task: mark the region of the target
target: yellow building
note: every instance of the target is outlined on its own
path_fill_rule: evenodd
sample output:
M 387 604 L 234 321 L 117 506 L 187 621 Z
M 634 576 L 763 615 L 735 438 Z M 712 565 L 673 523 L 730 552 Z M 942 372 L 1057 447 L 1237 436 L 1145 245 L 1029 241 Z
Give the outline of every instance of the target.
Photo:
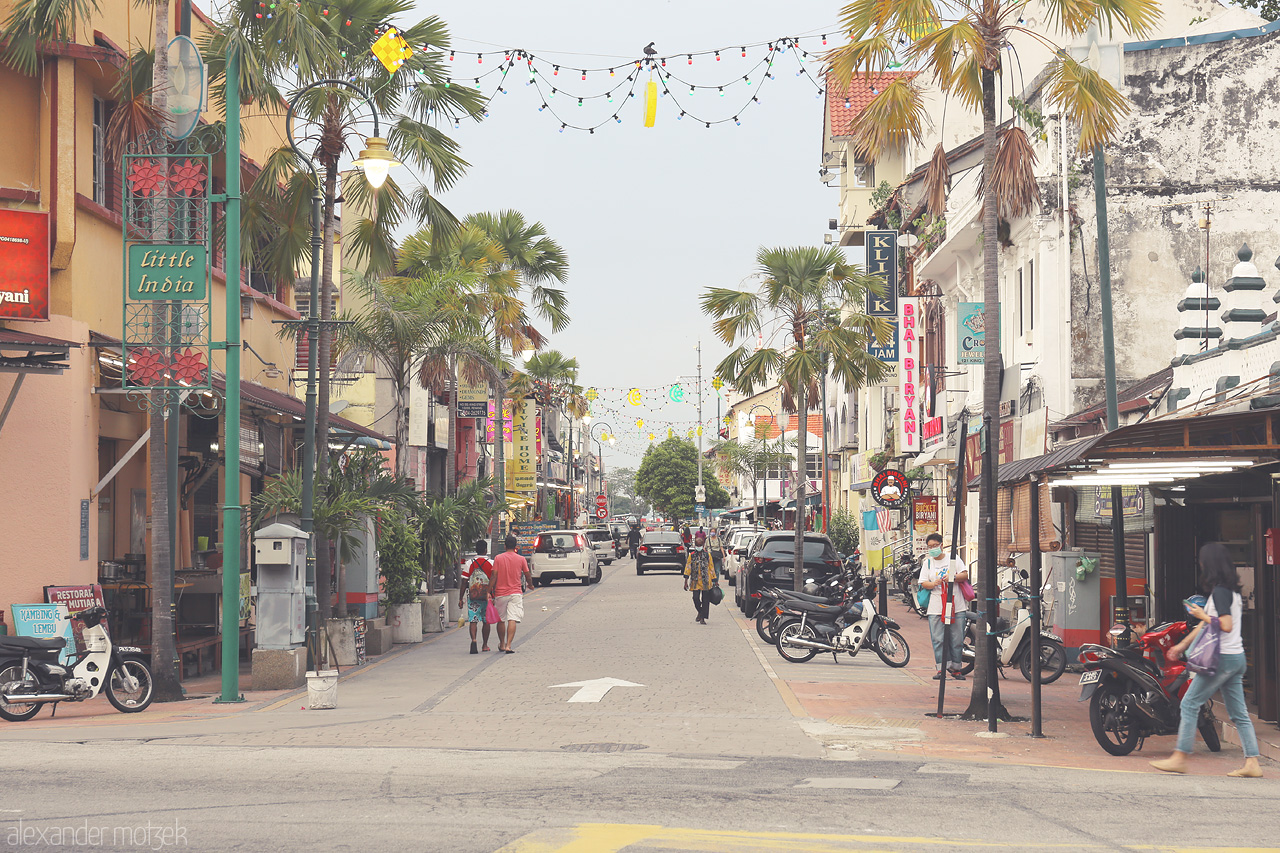
M 0 478 L 7 486 L 0 499 L 0 614 L 8 615 L 11 604 L 43 602 L 45 585 L 103 584 L 119 617 L 112 633 L 126 641 L 149 644 L 150 512 L 147 407 L 121 388 L 123 309 L 121 160 L 106 144 L 114 86 L 130 51 L 153 47 L 153 8 L 124 0 L 104 0 L 73 42 L 45 45 L 34 76 L 0 65 L 0 215 L 13 210 L 42 216 L 10 216 L 22 222 L 48 222 L 47 319 L 31 321 L 0 310 Z M 279 339 L 277 321 L 299 319 L 290 289 L 250 288 L 249 269 L 241 275 L 239 313 L 227 319 L 222 246 L 213 244 L 210 340 L 226 340 L 227 321 L 240 323 L 243 412 L 239 430 L 242 503 L 246 505 L 268 475 L 291 469 L 301 434 L 303 402 L 290 394 L 290 373 L 295 367 L 294 345 Z M 221 505 L 226 473 L 222 466 L 221 395 L 225 353 L 213 350 L 214 391 L 193 396 L 180 419 L 179 540 L 177 548 L 179 643 L 188 647 L 215 634 L 221 581 Z M 247 187 L 269 152 L 283 141 L 281 118 L 245 109 L 242 182 Z M 3 294 L 19 273 L 11 261 L 32 244 L 7 240 L 0 217 L 0 309 L 9 307 Z M 225 188 L 222 155 L 213 157 L 213 192 Z M 337 417 L 333 428 L 380 438 L 378 434 Z M 197 10 L 192 37 L 199 43 L 211 24 Z M 28 274 L 39 291 L 43 270 Z

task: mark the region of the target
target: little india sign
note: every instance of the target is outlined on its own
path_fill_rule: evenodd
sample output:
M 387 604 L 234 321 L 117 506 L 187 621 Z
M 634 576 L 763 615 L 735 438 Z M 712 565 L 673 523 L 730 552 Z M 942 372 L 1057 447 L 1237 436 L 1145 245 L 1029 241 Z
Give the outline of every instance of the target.
M 205 300 L 207 292 L 207 253 L 204 245 L 167 245 L 163 246 L 133 245 L 128 250 L 128 298 L 132 300 Z

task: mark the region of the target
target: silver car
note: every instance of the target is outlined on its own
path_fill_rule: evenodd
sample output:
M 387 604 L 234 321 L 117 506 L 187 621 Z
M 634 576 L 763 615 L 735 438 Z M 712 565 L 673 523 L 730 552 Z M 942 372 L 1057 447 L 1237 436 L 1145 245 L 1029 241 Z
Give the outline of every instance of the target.
M 558 579 L 579 580 L 584 586 L 598 582 L 601 577 L 601 570 L 595 551 L 582 531 L 568 530 L 552 530 L 539 533 L 535 539 L 530 565 L 535 584 L 545 586 Z
M 583 532 L 596 554 L 598 561 L 607 566 L 615 560 L 615 545 L 613 534 L 608 529 L 588 529 Z

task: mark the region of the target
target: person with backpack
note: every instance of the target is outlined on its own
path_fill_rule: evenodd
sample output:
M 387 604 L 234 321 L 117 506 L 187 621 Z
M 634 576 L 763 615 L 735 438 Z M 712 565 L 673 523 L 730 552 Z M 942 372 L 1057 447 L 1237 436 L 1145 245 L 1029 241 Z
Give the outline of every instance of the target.
M 490 583 L 493 573 L 493 566 L 487 557 L 488 545 L 487 540 L 481 539 L 476 542 L 477 557 L 461 572 L 459 608 L 466 607 L 466 617 L 470 625 L 470 654 L 478 654 L 477 643 L 477 625 L 483 625 L 483 651 L 489 652 L 490 624 L 484 619 L 490 599 Z

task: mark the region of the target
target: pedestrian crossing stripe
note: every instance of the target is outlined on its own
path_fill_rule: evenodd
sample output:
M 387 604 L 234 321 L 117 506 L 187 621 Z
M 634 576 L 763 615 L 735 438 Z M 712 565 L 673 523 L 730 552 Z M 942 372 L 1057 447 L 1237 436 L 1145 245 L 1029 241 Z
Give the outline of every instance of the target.
M 646 850 L 695 851 L 699 853 L 866 853 L 870 851 L 904 851 L 949 848 L 1015 849 L 1028 851 L 1047 850 L 1108 850 L 1155 851 L 1167 853 L 1276 853 L 1280 847 L 1202 847 L 1171 845 L 1102 845 L 1077 842 L 1058 843 L 894 836 L 735 831 L 664 827 L 659 825 L 599 824 L 580 824 L 568 827 L 538 829 L 498 849 L 495 853 L 620 853 L 630 846 L 640 844 Z

